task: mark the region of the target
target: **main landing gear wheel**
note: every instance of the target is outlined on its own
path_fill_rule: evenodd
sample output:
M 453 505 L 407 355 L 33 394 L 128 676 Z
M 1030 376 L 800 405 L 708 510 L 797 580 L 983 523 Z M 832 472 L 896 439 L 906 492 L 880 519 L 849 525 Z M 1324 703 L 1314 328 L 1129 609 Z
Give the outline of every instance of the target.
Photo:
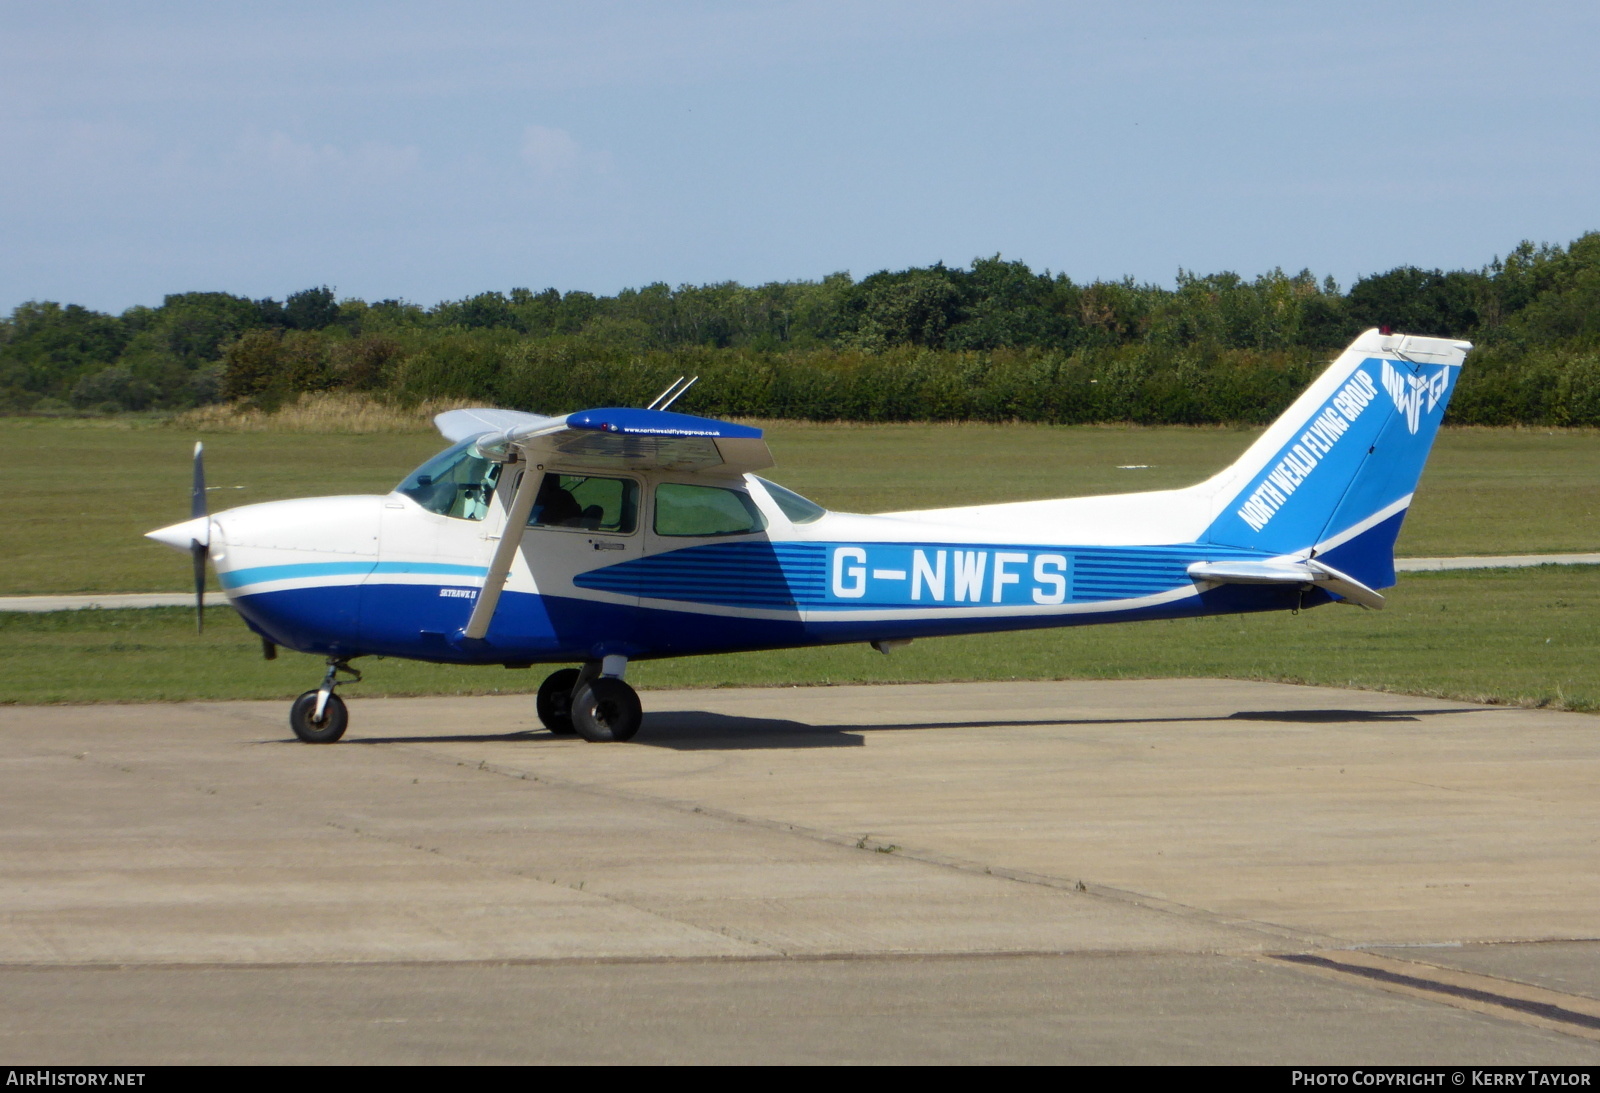
M 602 676 L 589 681 L 572 697 L 571 716 L 574 729 L 584 739 L 591 742 L 622 742 L 632 739 L 639 729 L 642 719 L 642 710 L 639 698 L 633 688 L 620 679 Z
M 289 720 L 295 735 L 303 742 L 316 744 L 337 742 L 343 735 L 348 723 L 348 713 L 346 705 L 338 695 L 329 693 L 320 722 L 315 719 L 315 712 L 320 691 L 312 690 L 301 694 L 292 704 Z
M 580 674 L 578 669 L 568 668 L 556 671 L 546 678 L 539 688 L 536 699 L 536 711 L 541 723 L 554 734 L 571 734 L 575 732 L 572 715 L 572 696 Z

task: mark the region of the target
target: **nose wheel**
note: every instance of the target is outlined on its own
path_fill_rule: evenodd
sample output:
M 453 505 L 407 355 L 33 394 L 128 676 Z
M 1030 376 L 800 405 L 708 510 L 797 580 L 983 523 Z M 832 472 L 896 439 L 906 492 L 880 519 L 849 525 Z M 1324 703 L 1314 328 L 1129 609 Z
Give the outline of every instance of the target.
M 321 687 L 301 694 L 291 706 L 289 720 L 296 737 L 305 743 L 321 744 L 337 742 L 343 735 L 348 725 L 348 710 L 342 699 L 333 690 L 340 682 L 359 682 L 362 675 L 345 661 L 331 659 Z M 338 680 L 340 671 L 352 675 L 352 680 Z
M 635 737 L 642 722 L 642 707 L 636 691 L 621 678 L 626 665 L 626 658 L 614 656 L 586 664 L 582 669 L 563 669 L 551 674 L 541 686 L 536 698 L 536 710 L 541 721 L 553 734 L 576 734 L 589 742 L 624 742 Z

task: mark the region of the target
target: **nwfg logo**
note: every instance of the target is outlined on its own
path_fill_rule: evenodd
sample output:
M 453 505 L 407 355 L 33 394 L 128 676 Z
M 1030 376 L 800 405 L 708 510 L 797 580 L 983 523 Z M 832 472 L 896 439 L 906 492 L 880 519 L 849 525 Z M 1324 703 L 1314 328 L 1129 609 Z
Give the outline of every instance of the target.
M 1395 369 L 1387 359 L 1382 364 L 1382 383 L 1397 407 L 1405 416 L 1410 433 L 1417 433 L 1423 408 L 1423 401 L 1426 397 L 1426 411 L 1431 413 L 1443 396 L 1448 385 L 1448 370 L 1442 367 L 1430 376 L 1415 376 Z

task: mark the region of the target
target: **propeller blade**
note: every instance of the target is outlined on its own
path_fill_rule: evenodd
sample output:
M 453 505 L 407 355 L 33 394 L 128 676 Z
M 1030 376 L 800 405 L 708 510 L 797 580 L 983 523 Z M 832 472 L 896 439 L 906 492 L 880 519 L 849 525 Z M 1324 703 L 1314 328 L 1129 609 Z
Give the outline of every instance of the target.
M 194 450 L 193 481 L 191 496 L 191 519 L 208 515 L 205 478 L 203 463 L 203 444 L 197 440 Z
M 196 602 L 197 633 L 203 633 L 206 566 L 209 550 L 210 524 L 208 520 L 204 525 L 204 541 L 198 538 L 191 540 L 190 551 L 192 556 Z M 193 481 L 191 495 L 191 518 L 203 518 L 209 516 L 203 462 L 203 444 L 197 440 L 194 451 Z
M 206 576 L 206 564 L 209 552 L 209 547 L 195 539 L 190 546 L 193 563 L 196 601 L 197 633 L 203 633 L 204 611 L 204 599 Z

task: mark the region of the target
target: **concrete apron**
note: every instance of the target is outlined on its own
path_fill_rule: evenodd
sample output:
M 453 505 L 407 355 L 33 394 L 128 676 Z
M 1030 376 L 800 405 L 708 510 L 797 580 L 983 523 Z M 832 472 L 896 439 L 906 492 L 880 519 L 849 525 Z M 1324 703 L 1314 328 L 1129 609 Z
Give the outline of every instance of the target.
M 6 840 L 0 844 L 0 963 L 33 965 L 696 958 L 1007 952 L 1278 952 L 1372 946 L 1595 938 L 1600 910 L 1600 768 L 1594 718 L 1361 692 L 1222 681 L 1127 681 L 646 692 L 646 724 L 633 745 L 591 745 L 538 730 L 529 697 L 351 700 L 352 730 L 338 746 L 294 743 L 280 702 L 0 709 Z

